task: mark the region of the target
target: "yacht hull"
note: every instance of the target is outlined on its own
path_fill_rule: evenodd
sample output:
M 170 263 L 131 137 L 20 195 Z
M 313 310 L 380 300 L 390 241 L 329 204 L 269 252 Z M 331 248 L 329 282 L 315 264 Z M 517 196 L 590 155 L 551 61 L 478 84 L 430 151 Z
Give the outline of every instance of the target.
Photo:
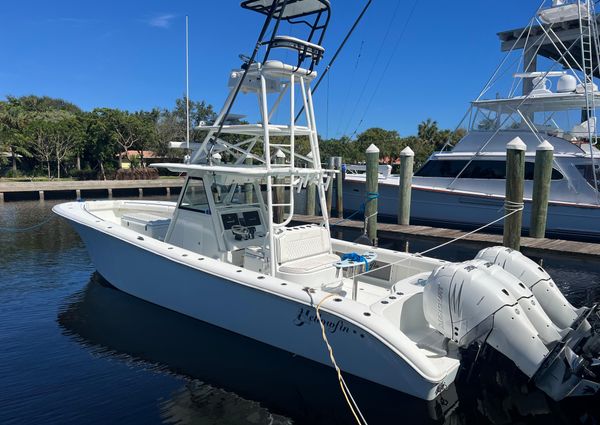
M 504 198 L 497 196 L 412 186 L 411 221 L 426 224 L 470 228 L 479 227 L 497 220 L 504 215 Z M 550 203 L 548 210 L 547 225 L 547 234 L 558 237 L 600 240 L 600 229 L 597 224 L 600 220 L 600 206 L 559 203 Z M 378 209 L 380 216 L 396 220 L 398 212 L 398 185 L 397 180 L 388 184 L 380 181 Z M 364 200 L 364 180 L 348 178 L 344 183 L 344 205 L 347 210 L 359 210 Z M 531 202 L 527 199 L 524 204 L 523 219 L 523 228 L 525 232 L 529 229 L 531 213 Z M 503 229 L 503 221 L 489 227 L 496 230 Z
M 228 275 L 226 268 L 235 266 L 220 263 L 209 273 L 189 265 L 189 256 L 203 258 L 189 251 L 176 248 L 165 248 L 164 252 L 143 247 L 124 239 L 121 235 L 113 235 L 107 232 L 105 222 L 99 222 L 97 227 L 68 216 L 63 211 L 55 209 L 57 213 L 66 217 L 82 238 L 99 273 L 116 288 L 144 300 L 326 365 L 332 366 L 311 301 L 311 294 L 302 290 L 303 299 L 283 296 L 259 289 L 219 275 Z M 386 336 L 379 335 L 344 315 L 333 312 L 324 306 L 321 315 L 326 325 L 328 339 L 334 348 L 336 359 L 343 371 L 422 399 L 433 400 L 453 382 L 458 366 L 438 380 L 427 379 L 386 343 Z M 239 276 L 255 273 L 240 269 Z M 178 256 L 186 256 L 185 261 L 177 260 Z M 205 262 L 216 262 L 206 257 Z M 155 244 L 168 245 L 154 240 Z

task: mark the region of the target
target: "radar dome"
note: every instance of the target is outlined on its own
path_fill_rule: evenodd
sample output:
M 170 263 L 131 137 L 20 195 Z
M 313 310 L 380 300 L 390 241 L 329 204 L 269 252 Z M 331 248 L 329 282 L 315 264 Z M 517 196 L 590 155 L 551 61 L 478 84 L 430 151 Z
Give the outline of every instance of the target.
M 570 75 L 563 75 L 563 76 L 559 78 L 557 85 L 557 92 L 560 93 L 566 93 L 573 92 L 576 90 L 577 82 L 576 78 L 574 76 Z

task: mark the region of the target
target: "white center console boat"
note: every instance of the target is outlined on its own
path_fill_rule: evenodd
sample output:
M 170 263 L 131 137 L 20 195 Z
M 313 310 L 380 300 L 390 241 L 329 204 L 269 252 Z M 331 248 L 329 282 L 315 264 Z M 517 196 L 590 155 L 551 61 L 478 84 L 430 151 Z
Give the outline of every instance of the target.
M 472 262 L 456 263 L 331 239 L 324 195 L 330 172 L 321 168 L 314 109 L 310 86 L 323 53 L 321 42 L 330 16 L 329 0 L 246 0 L 241 6 L 265 15 L 265 23 L 256 46 L 266 52 L 259 63 L 253 56 L 230 75 L 230 93 L 214 125 L 202 127 L 207 133 L 203 142 L 195 146 L 189 163 L 158 165 L 188 175 L 178 202 L 108 200 L 59 204 L 53 210 L 68 220 L 80 234 L 99 273 L 116 288 L 147 301 L 327 365 L 331 362 L 321 334 L 321 323 L 343 371 L 423 399 L 433 400 L 456 378 L 464 347 L 487 344 L 508 357 L 533 382 L 555 399 L 591 393 L 600 388 L 593 376 L 596 365 L 594 345 L 597 340 L 589 321 L 596 318 L 596 308 L 575 309 L 566 301 L 550 277 L 536 264 L 516 252 L 501 247 L 484 250 Z M 292 225 L 295 194 L 309 183 L 316 184 L 323 213 L 321 225 Z M 232 106 L 240 93 L 257 97 L 261 119 L 256 124 L 225 124 Z M 306 40 L 278 35 L 280 21 L 309 28 Z M 270 59 L 281 47 L 296 52 L 298 59 L 293 65 Z M 302 125 L 296 123 L 297 102 L 303 104 Z M 308 148 L 301 150 L 296 142 L 301 137 L 308 139 Z M 274 116 L 286 116 L 286 123 L 274 123 Z M 287 156 L 285 164 L 277 160 L 279 150 Z

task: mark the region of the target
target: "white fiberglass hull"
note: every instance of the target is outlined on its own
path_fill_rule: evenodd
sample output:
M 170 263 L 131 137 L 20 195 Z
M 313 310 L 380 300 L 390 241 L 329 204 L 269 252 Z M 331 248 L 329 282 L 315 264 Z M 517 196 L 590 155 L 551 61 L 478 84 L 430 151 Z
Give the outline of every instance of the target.
M 471 228 L 481 226 L 497 220 L 504 215 L 504 201 L 503 197 L 481 193 L 476 193 L 424 187 L 413 185 L 411 204 L 411 220 L 434 225 L 467 227 Z M 567 238 L 578 237 L 600 239 L 600 206 L 563 203 L 550 203 L 548 210 L 547 225 L 547 234 Z M 395 219 L 398 213 L 398 183 L 396 178 L 388 182 L 379 181 L 379 191 L 378 210 L 380 216 Z M 344 181 L 344 205 L 346 210 L 356 210 L 360 208 L 365 199 L 364 188 L 364 178 L 352 177 Z M 531 205 L 530 200 L 525 200 L 523 215 L 523 229 L 527 231 L 530 223 Z M 503 228 L 503 222 L 501 221 L 490 227 L 497 229 Z
M 329 366 L 331 365 L 316 316 L 313 302 L 320 301 L 320 294 L 310 294 L 295 285 L 287 285 L 284 281 L 226 264 L 156 240 L 135 235 L 131 230 L 118 228 L 107 222 L 91 219 L 82 208 L 79 212 L 76 203 L 55 206 L 55 212 L 68 219 L 82 238 L 99 273 L 116 288 L 147 301 L 254 339 Z M 432 400 L 455 379 L 458 365 L 439 377 L 427 376 L 401 354 L 394 344 L 396 336 L 385 335 L 385 321 L 375 315 L 368 317 L 364 315 L 365 307 L 356 312 L 357 303 L 346 299 L 341 302 L 330 301 L 322 307 L 321 315 L 326 325 L 328 338 L 335 351 L 336 360 L 344 371 L 368 380 L 426 400 Z

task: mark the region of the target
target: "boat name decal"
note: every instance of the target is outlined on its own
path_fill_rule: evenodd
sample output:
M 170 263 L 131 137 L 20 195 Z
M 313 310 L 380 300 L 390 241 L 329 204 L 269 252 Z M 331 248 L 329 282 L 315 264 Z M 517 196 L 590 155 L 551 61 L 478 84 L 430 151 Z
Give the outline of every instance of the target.
M 319 320 L 316 315 L 313 309 L 301 307 L 298 312 L 297 316 L 293 321 L 294 325 L 299 327 L 305 324 L 311 324 L 315 323 L 318 324 Z M 322 322 L 326 329 L 332 334 L 339 332 L 350 333 L 350 328 L 341 319 L 335 320 L 327 320 L 322 318 Z

